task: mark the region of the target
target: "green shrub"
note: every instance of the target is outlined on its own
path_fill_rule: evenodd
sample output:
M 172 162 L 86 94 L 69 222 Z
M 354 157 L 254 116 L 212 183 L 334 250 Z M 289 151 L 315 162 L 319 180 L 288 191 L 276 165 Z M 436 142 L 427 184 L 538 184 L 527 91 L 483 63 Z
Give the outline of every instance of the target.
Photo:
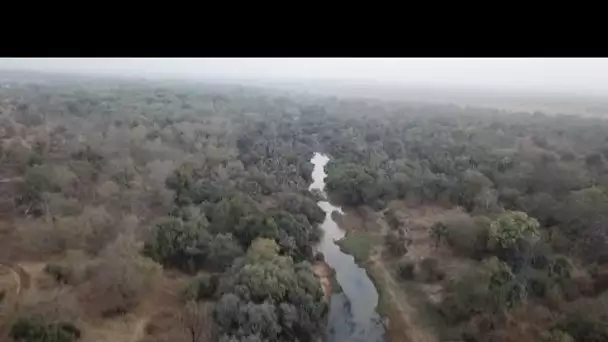
M 70 281 L 72 273 L 72 270 L 67 267 L 66 266 L 54 263 L 49 263 L 44 267 L 44 272 L 50 275 L 56 281 L 63 284 L 68 284 Z
M 372 247 L 373 242 L 370 236 L 367 232 L 363 231 L 349 231 L 342 240 L 336 241 L 341 250 L 353 256 L 358 263 L 367 261 L 369 257 Z
M 448 229 L 444 222 L 436 222 L 431 226 L 430 231 L 429 233 L 434 242 L 436 247 L 440 244 L 442 240 L 446 238 L 448 234 Z
M 415 266 L 413 262 L 409 261 L 403 261 L 399 264 L 398 268 L 398 272 L 400 277 L 405 280 L 413 280 L 414 278 L 414 272 Z
M 10 332 L 10 337 L 17 342 L 70 342 L 78 340 L 81 334 L 79 329 L 74 326 L 73 324 L 64 322 L 49 324 L 45 324 L 41 319 L 35 318 L 28 318 L 20 317 L 12 326 Z
M 567 333 L 557 329 L 556 329 L 549 331 L 542 334 L 541 337 L 543 342 L 575 342 L 574 338 L 570 335 Z
M 553 284 L 550 278 L 543 272 L 534 272 L 528 279 L 527 287 L 528 293 L 529 293 L 537 297 L 543 298 L 546 296 L 549 289 Z
M 606 323 L 599 320 L 599 318 L 587 316 L 587 315 L 570 314 L 561 320 L 557 326 L 559 329 L 564 331 L 571 336 L 577 341 L 594 342 L 601 342 L 608 341 L 608 330 L 606 327 Z
M 447 243 L 457 252 L 464 255 L 475 258 L 479 258 L 486 249 L 486 244 L 488 233 L 488 226 L 482 223 L 482 219 L 477 219 L 475 220 L 465 213 L 456 213 L 448 216 L 441 221 L 445 224 L 447 231 Z
M 438 260 L 434 258 L 424 258 L 419 264 L 419 276 L 421 281 L 430 283 L 443 280 L 445 276 L 444 271 L 440 269 Z
M 385 243 L 388 248 L 388 250 L 393 256 L 397 257 L 401 257 L 407 253 L 407 249 L 406 244 L 407 240 L 404 235 L 399 234 L 392 231 L 385 236 Z
M 320 262 L 325 262 L 325 257 L 323 253 L 321 252 L 317 252 L 314 256 L 314 260 Z
M 608 306 L 608 295 L 604 294 L 594 298 L 584 298 L 571 303 L 565 308 L 565 314 L 557 323 L 555 327 L 573 337 L 575 341 L 595 342 L 608 341 L 608 317 L 606 314 L 606 309 Z
M 483 261 L 480 266 L 474 268 L 463 275 L 462 278 L 448 284 L 446 288 L 446 296 L 440 307 L 440 311 L 448 321 L 455 323 L 468 319 L 474 315 L 482 312 L 491 313 L 497 313 L 514 306 L 522 300 L 525 289 L 517 282 L 509 266 L 495 257 Z
M 201 274 L 196 277 L 190 281 L 186 288 L 184 293 L 185 299 L 190 300 L 196 300 L 198 301 L 212 298 L 216 292 L 219 279 L 217 275 L 213 274 L 214 275 Z

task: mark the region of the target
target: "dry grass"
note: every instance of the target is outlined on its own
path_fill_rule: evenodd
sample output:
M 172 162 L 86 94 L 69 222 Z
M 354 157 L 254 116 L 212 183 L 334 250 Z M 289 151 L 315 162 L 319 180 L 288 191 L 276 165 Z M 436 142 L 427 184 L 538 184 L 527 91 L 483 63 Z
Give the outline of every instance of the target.
M 378 311 L 384 316 L 387 329 L 388 342 L 428 342 L 437 341 L 447 327 L 432 305 L 441 301 L 444 289 L 443 282 L 432 284 L 397 281 L 396 268 L 399 258 L 390 257 L 381 241 L 390 230 L 382 212 L 371 212 L 367 209 L 345 209 L 345 214 L 340 219 L 340 226 L 349 231 L 361 231 L 373 238 L 374 243 L 365 266 L 379 291 Z M 432 224 L 442 219 L 444 215 L 459 211 L 458 209 L 448 209 L 437 206 L 411 206 L 405 201 L 393 201 L 387 206 L 393 211 L 406 235 L 412 242 L 407 246 L 408 252 L 404 258 L 417 262 L 430 256 L 438 260 L 441 267 L 446 273 L 446 279 L 456 276 L 465 270 L 474 266 L 474 262 L 456 255 L 447 246 L 441 245 L 436 247 L 429 235 L 429 230 Z
M 178 312 L 182 306 L 179 300 L 180 292 L 186 284 L 187 277 L 177 272 L 165 271 L 158 286 L 154 292 L 149 294 L 134 311 L 125 315 L 108 318 L 103 318 L 96 315 L 82 314 L 78 317 L 74 317 L 83 333 L 81 341 L 88 342 L 124 342 L 147 341 L 164 341 L 183 340 L 179 331 L 179 325 L 173 322 L 173 313 Z M 36 262 L 25 262 L 15 266 L 22 272 L 27 284 L 22 284 L 21 275 L 4 265 L 0 265 L 0 289 L 8 289 L 7 295 L 2 305 L 7 304 L 12 307 L 18 301 L 23 310 L 40 310 L 52 312 L 57 309 L 70 309 L 64 307 L 66 300 L 61 299 L 58 303 L 47 303 L 50 297 L 63 298 L 49 294 L 70 294 L 76 302 L 77 306 L 87 307 L 87 303 L 79 296 L 80 303 L 77 299 L 78 290 L 57 284 L 43 271 L 46 263 Z M 150 325 L 156 325 L 155 329 L 149 329 Z
M 177 313 L 181 306 L 179 299 L 180 292 L 186 284 L 187 277 L 171 271 L 166 271 L 163 275 L 160 284 L 154 292 L 147 296 L 144 300 L 133 312 L 126 315 L 109 318 L 99 318 L 89 320 L 84 332 L 85 337 L 84 341 L 115 342 L 160 341 L 162 336 L 168 335 L 175 336 L 174 330 L 178 328 L 178 324 L 169 319 L 173 316 L 167 313 Z M 167 323 L 161 320 L 168 320 Z

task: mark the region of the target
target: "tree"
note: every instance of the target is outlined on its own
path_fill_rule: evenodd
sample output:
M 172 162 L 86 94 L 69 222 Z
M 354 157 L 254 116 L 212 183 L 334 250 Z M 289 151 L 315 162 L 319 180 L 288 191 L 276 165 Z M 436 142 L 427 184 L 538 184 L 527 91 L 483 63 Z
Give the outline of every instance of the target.
M 445 239 L 448 235 L 448 229 L 446 225 L 442 222 L 435 222 L 431 227 L 429 233 L 430 237 L 432 238 L 435 243 L 435 247 L 438 247 L 442 240 Z
M 447 242 L 453 249 L 460 253 L 475 258 L 479 258 L 485 252 L 488 236 L 489 224 L 483 224 L 483 219 L 479 218 L 473 219 L 469 214 L 458 212 L 445 214 L 441 221 L 446 226 L 447 232 Z
M 347 164 L 334 167 L 328 175 L 326 182 L 326 186 L 327 190 L 337 195 L 341 203 L 354 206 L 365 204 L 372 204 L 380 195 L 378 186 L 375 178 L 372 172 L 355 164 Z
M 89 283 L 91 302 L 100 313 L 105 316 L 125 313 L 136 307 L 145 295 L 152 291 L 160 274 L 160 267 L 150 260 L 139 255 L 132 238 L 120 235 L 117 240 L 106 248 L 101 254 L 100 259 L 92 268 L 92 276 Z
M 219 290 L 222 295 L 214 311 L 214 317 L 223 338 L 247 338 L 252 335 L 258 335 L 263 339 L 282 341 L 293 340 L 296 336 L 301 340 L 308 340 L 319 331 L 323 314 L 326 309 L 322 300 L 323 294 L 318 281 L 307 262 L 294 264 L 292 258 L 278 255 L 279 246 L 272 240 L 259 238 L 254 240 L 245 257 L 234 265 L 220 282 Z
M 189 341 L 194 342 L 205 342 L 210 340 L 212 335 L 212 327 L 210 313 L 207 304 L 193 301 L 188 301 L 179 316 L 179 322 L 186 331 L 189 337 Z
M 11 326 L 10 336 L 14 341 L 21 342 L 70 342 L 78 340 L 80 338 L 81 334 L 80 330 L 70 323 L 66 323 L 46 324 L 38 318 L 27 318 L 21 317 Z
M 240 256 L 244 253 L 241 247 L 229 232 L 228 234 L 218 234 L 210 240 L 206 259 L 205 263 L 209 268 L 222 271 L 231 265 L 233 260 Z
M 157 261 L 167 265 L 176 267 L 189 272 L 195 272 L 203 267 L 209 250 L 209 244 L 211 239 L 210 235 L 206 230 L 202 222 L 184 221 L 178 218 L 172 217 L 168 217 L 154 228 L 151 239 L 145 244 L 144 249 L 145 253 Z
M 503 248 L 510 248 L 515 246 L 519 242 L 524 239 L 537 239 L 539 236 L 539 224 L 537 220 L 529 217 L 526 213 L 520 212 L 508 212 L 498 217 L 498 218 L 490 224 L 490 243 L 497 245 Z
M 511 267 L 517 272 L 530 266 L 532 259 L 532 251 L 533 247 L 538 241 L 540 237 L 539 224 L 537 220 L 522 212 L 506 212 L 490 223 L 490 231 L 488 243 L 490 249 L 495 250 L 500 257 L 508 262 Z

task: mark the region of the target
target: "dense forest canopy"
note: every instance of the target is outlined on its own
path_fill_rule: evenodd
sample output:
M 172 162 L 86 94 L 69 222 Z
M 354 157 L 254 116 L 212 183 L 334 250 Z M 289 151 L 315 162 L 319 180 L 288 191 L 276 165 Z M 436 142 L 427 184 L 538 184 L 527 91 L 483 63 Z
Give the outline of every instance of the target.
M 450 247 L 481 265 L 451 283 L 437 311 L 469 341 L 512 341 L 515 333 L 501 330 L 510 313 L 532 302 L 552 312 L 550 327 L 534 336 L 551 341 L 608 341 L 605 300 L 608 224 L 608 122 L 600 118 L 508 112 L 447 105 L 423 105 L 330 97 L 291 96 L 238 87 L 221 87 L 84 79 L 4 83 L 0 91 L 0 188 L 0 215 L 6 224 L 1 227 L 0 262 L 46 261 L 45 271 L 57 282 L 49 291 L 61 291 L 85 316 L 63 309 L 53 316 L 45 313 L 41 299 L 16 312 L 10 335 L 17 341 L 71 341 L 86 337 L 86 317 L 113 317 L 135 311 L 168 270 L 176 270 L 189 277 L 188 300 L 211 306 L 209 335 L 190 332 L 189 341 L 314 341 L 323 329 L 327 308 L 319 282 L 310 268 L 324 215 L 310 191 L 313 152 L 322 151 L 333 158 L 328 166 L 327 189 L 333 201 L 349 207 L 368 206 L 380 212 L 393 200 L 406 200 L 419 206 L 432 205 L 463 208 L 462 216 L 434 224 L 431 234 L 438 244 L 446 240 Z M 406 238 L 388 239 L 397 254 L 405 254 Z M 580 314 L 583 305 L 593 308 Z

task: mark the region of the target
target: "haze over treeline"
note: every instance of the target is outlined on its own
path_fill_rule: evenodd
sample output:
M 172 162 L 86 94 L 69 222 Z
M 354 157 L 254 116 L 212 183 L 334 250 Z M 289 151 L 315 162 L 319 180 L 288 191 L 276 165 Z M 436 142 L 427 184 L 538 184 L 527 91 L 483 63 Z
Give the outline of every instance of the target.
M 163 77 L 197 79 L 219 79 L 241 81 L 334 81 L 362 84 L 384 84 L 423 87 L 529 92 L 552 92 L 599 95 L 608 93 L 608 60 L 587 58 L 574 59 L 560 58 L 346 58 L 318 58 L 314 59 L 296 58 L 149 58 L 142 59 L 128 58 L 83 58 L 27 59 L 5 58 L 0 60 L 0 70 L 14 69 L 148 77 Z
M 364 305 L 379 313 L 387 342 L 469 341 L 474 342 L 608 342 L 608 119 L 545 114 L 549 112 L 607 115 L 608 105 L 600 99 L 573 96 L 507 95 L 490 97 L 480 92 L 466 95 L 471 99 L 452 104 L 414 103 L 415 94 L 425 94 L 427 100 L 444 101 L 451 95 L 437 90 L 478 69 L 443 72 L 438 63 L 425 91 L 371 84 L 406 78 L 406 71 L 356 70 L 354 62 L 337 63 L 332 74 L 315 62 L 277 61 L 274 69 L 253 69 L 252 61 L 195 68 L 194 61 L 182 61 L 182 78 L 191 70 L 190 82 L 164 80 L 170 68 L 134 60 L 86 69 L 83 59 L 71 63 L 80 74 L 64 75 L 57 62 L 33 61 L 29 72 L 18 71 L 19 61 L 4 60 L 0 73 L 0 341 L 27 342 L 298 342 L 371 341 L 328 336 L 339 330 L 359 334 L 365 326 L 355 313 L 362 305 L 351 298 L 369 298 L 374 291 L 361 291 L 357 280 L 344 276 L 342 265 L 318 247 L 330 238 L 373 282 L 378 300 Z M 591 78 L 590 67 L 550 72 L 547 61 L 546 89 L 593 83 L 600 94 L 602 67 Z M 328 156 L 324 192 L 311 191 L 317 152 Z M 511 79 L 543 88 L 539 68 L 526 75 L 519 66 Z M 274 91 L 257 77 L 265 70 L 289 91 Z M 495 70 L 494 84 L 507 83 L 507 70 Z M 346 77 L 339 83 L 320 84 L 332 75 Z M 343 228 L 345 237 L 334 241 L 333 228 Z M 342 212 L 322 209 L 323 203 L 342 208 Z M 202 73 L 224 75 L 224 84 Z M 249 83 L 233 82 L 237 76 L 250 79 Z M 420 82 L 424 74 L 409 68 Z M 494 76 L 477 74 L 477 82 Z M 488 108 L 465 105 L 468 100 Z M 82 76 L 88 70 L 97 76 Z
M 51 73 L 59 75 L 86 75 L 110 77 L 131 78 L 156 82 L 160 80 L 187 81 L 232 85 L 236 84 L 273 90 L 283 90 L 293 94 L 304 94 L 363 98 L 416 103 L 438 103 L 501 109 L 513 112 L 542 112 L 548 114 L 565 114 L 589 116 L 605 116 L 608 112 L 608 103 L 603 95 L 608 94 L 608 61 L 604 59 L 581 58 L 577 59 L 557 58 L 318 58 L 138 58 L 83 58 L 27 59 L 5 58 L 0 60 L 0 73 L 29 71 Z M 28 77 L 16 77 L 26 81 Z

